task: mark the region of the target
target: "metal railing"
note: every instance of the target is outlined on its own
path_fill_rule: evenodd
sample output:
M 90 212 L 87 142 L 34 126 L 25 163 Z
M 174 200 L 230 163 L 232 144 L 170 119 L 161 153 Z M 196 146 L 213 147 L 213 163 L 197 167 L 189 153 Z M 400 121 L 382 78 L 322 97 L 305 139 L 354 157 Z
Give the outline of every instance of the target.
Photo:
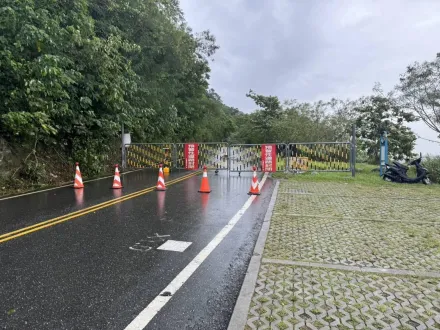
M 351 171 L 353 176 L 355 175 L 356 142 L 354 136 L 350 142 L 322 142 L 278 144 L 229 144 L 224 142 L 208 143 L 136 143 L 125 145 L 123 164 L 130 168 L 157 168 L 160 163 L 175 169 L 186 169 L 193 170 L 206 166 L 210 169 L 225 170 L 232 172 L 250 172 L 255 165 L 259 171 L 270 172 L 282 172 L 286 171 L 295 172 L 317 171 L 326 172 L 347 172 Z
M 286 171 L 286 160 L 285 153 L 287 146 L 286 144 L 233 144 L 229 146 L 229 171 L 234 172 L 252 172 L 255 165 L 259 171 L 272 172 Z
M 164 166 L 174 167 L 174 158 L 173 153 L 175 149 L 174 144 L 170 143 L 134 143 L 125 145 L 125 155 L 126 159 L 122 161 L 125 163 L 127 167 L 132 168 L 157 168 L 160 164 L 164 164 Z
M 175 168 L 180 169 L 192 169 L 188 162 L 188 146 L 194 146 L 196 156 L 197 157 L 193 159 L 196 160 L 197 168 L 203 168 L 204 165 L 209 169 L 228 170 L 228 156 L 229 144 L 224 142 L 212 142 L 208 143 L 181 143 L 175 144 L 175 156 L 176 154 L 175 163 L 176 164 Z
M 315 171 L 332 172 L 351 171 L 352 164 L 351 157 L 352 159 L 351 150 L 352 146 L 350 142 L 314 142 L 310 143 L 292 143 L 288 145 L 287 158 L 289 171 Z

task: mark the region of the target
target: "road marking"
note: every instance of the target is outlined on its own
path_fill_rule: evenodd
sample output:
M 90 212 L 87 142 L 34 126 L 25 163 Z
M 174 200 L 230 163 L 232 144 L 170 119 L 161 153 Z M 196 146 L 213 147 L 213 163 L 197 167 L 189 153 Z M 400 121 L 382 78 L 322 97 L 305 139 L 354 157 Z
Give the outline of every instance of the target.
M 154 245 L 158 245 L 166 241 L 165 237 L 166 238 L 171 236 L 169 235 L 160 235 L 156 232 L 154 236 L 149 236 L 148 235 L 146 239 L 141 239 L 140 241 L 135 243 L 134 245 L 129 247 L 129 249 L 136 251 L 147 252 L 153 249 Z M 149 245 L 153 244 L 153 247 Z
M 0 239 L 8 236 L 37 227 L 49 223 L 59 220 L 63 219 L 68 216 L 78 215 L 78 216 L 83 214 L 81 213 L 91 210 L 93 211 L 98 210 L 104 207 L 112 205 L 117 203 L 123 201 L 136 197 L 154 190 L 155 186 L 154 186 L 126 195 L 104 202 L 76 211 L 71 213 L 48 220 L 20 229 L 7 233 L 0 235 Z M 189 174 L 169 181 L 168 184 L 171 185 L 201 173 L 201 171 L 197 171 L 199 172 Z M 0 240 L 0 244 L 2 241 Z
M 136 251 L 145 252 L 147 252 L 151 250 L 153 248 L 149 246 L 140 245 L 140 243 L 136 243 L 134 246 L 130 246 L 129 249 Z
M 7 233 L 0 235 L 0 243 L 2 243 L 43 229 L 90 213 L 95 212 L 99 210 L 124 201 L 137 197 L 148 193 L 154 191 L 155 186 L 153 186 L 124 196 L 113 199 L 109 201 L 105 202 L 80 210 L 58 217 L 51 219 L 26 227 Z M 201 174 L 201 171 L 197 171 L 175 179 L 170 181 L 166 184 L 171 185 L 180 182 L 195 176 Z
M 167 240 L 167 241 L 156 249 L 161 250 L 163 250 L 179 252 L 184 252 L 192 243 L 193 242 L 188 242 L 171 240 Z
M 30 192 L 12 196 L 1 198 L 0 197 L 0 201 L 12 199 L 20 197 L 39 193 L 54 190 L 63 188 L 71 186 L 73 186 L 73 180 L 72 182 L 63 184 L 59 186 Z M 109 178 L 114 177 L 114 175 L 111 175 L 103 177 L 84 181 L 82 182 L 84 183 L 92 182 L 96 181 Z M 139 169 L 135 170 L 129 171 L 122 173 L 121 172 L 121 176 L 131 173 L 140 171 L 145 169 Z
M 163 242 L 166 240 L 164 239 L 171 236 L 169 235 L 160 235 L 157 233 L 156 232 L 154 236 L 147 236 L 147 239 L 140 240 L 142 241 L 146 241 L 145 240 L 149 242 L 156 242 L 158 241 Z
M 145 328 L 159 311 L 161 310 L 172 297 L 185 283 L 203 262 L 222 241 L 244 214 L 245 212 L 250 206 L 257 196 L 253 194 L 246 202 L 243 206 L 231 219 L 228 223 L 198 255 L 185 267 L 153 301 L 124 329 L 127 330 L 141 330 Z M 261 190 L 267 178 L 268 173 L 265 173 L 260 185 L 260 190 Z

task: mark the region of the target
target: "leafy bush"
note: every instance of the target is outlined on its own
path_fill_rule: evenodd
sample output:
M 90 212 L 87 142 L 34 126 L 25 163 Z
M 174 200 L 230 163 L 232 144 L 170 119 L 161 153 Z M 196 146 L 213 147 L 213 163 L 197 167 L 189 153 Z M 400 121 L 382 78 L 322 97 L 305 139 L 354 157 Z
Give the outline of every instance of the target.
M 113 165 L 120 159 L 120 150 L 118 147 L 119 140 L 116 141 L 111 139 L 104 141 L 96 139 L 88 139 L 84 144 L 84 138 L 74 140 L 73 150 L 71 163 L 80 162 L 81 170 L 83 177 L 89 177 L 87 178 L 98 176 L 104 173 L 108 173 L 109 168 L 113 169 Z
M 20 167 L 18 172 L 19 178 L 35 184 L 39 183 L 43 180 L 46 175 L 46 171 L 45 164 L 36 162 L 36 161 L 31 160 L 27 160 L 23 162 L 21 167 Z
M 424 166 L 428 169 L 429 173 L 429 177 L 431 181 L 436 183 L 440 183 L 440 156 L 428 156 L 424 158 L 423 162 L 423 166 Z

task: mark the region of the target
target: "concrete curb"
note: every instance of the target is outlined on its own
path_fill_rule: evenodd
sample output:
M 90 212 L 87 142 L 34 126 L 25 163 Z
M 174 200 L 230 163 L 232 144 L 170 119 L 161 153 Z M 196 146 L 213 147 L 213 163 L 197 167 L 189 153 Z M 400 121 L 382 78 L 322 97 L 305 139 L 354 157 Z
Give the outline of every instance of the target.
M 256 243 L 255 248 L 246 273 L 233 313 L 229 323 L 228 330 L 237 330 L 244 329 L 247 321 L 249 308 L 254 291 L 262 258 L 266 239 L 269 231 L 270 223 L 278 192 L 280 182 L 277 181 L 273 191 L 271 199 Z

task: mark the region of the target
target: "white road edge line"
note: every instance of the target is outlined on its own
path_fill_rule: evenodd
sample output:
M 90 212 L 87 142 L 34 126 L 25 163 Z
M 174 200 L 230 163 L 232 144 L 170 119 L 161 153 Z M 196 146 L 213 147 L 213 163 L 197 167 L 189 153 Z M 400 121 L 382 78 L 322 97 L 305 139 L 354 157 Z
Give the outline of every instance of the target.
M 71 186 L 73 186 L 73 179 L 71 183 L 66 183 L 59 186 L 54 187 L 41 190 L 32 191 L 27 193 L 20 194 L 7 197 L 0 198 L 0 201 L 12 199 L 43 192 L 59 189 Z M 114 175 L 110 175 L 108 176 L 102 177 L 94 179 L 82 181 L 85 183 L 97 181 L 109 178 L 114 177 Z M 134 170 L 121 173 L 121 176 L 134 172 L 140 171 L 144 169 L 140 169 L 138 170 Z
M 246 202 L 243 206 L 230 220 L 204 249 L 200 251 L 198 255 L 170 282 L 166 288 L 162 290 L 160 294 L 152 301 L 148 305 L 124 330 L 141 330 L 145 328 L 155 316 L 192 275 L 203 262 L 223 240 L 241 218 L 257 196 L 253 195 Z M 266 171 L 260 183 L 260 191 L 263 186 L 269 174 Z M 161 295 L 165 293 L 166 291 L 166 295 Z

